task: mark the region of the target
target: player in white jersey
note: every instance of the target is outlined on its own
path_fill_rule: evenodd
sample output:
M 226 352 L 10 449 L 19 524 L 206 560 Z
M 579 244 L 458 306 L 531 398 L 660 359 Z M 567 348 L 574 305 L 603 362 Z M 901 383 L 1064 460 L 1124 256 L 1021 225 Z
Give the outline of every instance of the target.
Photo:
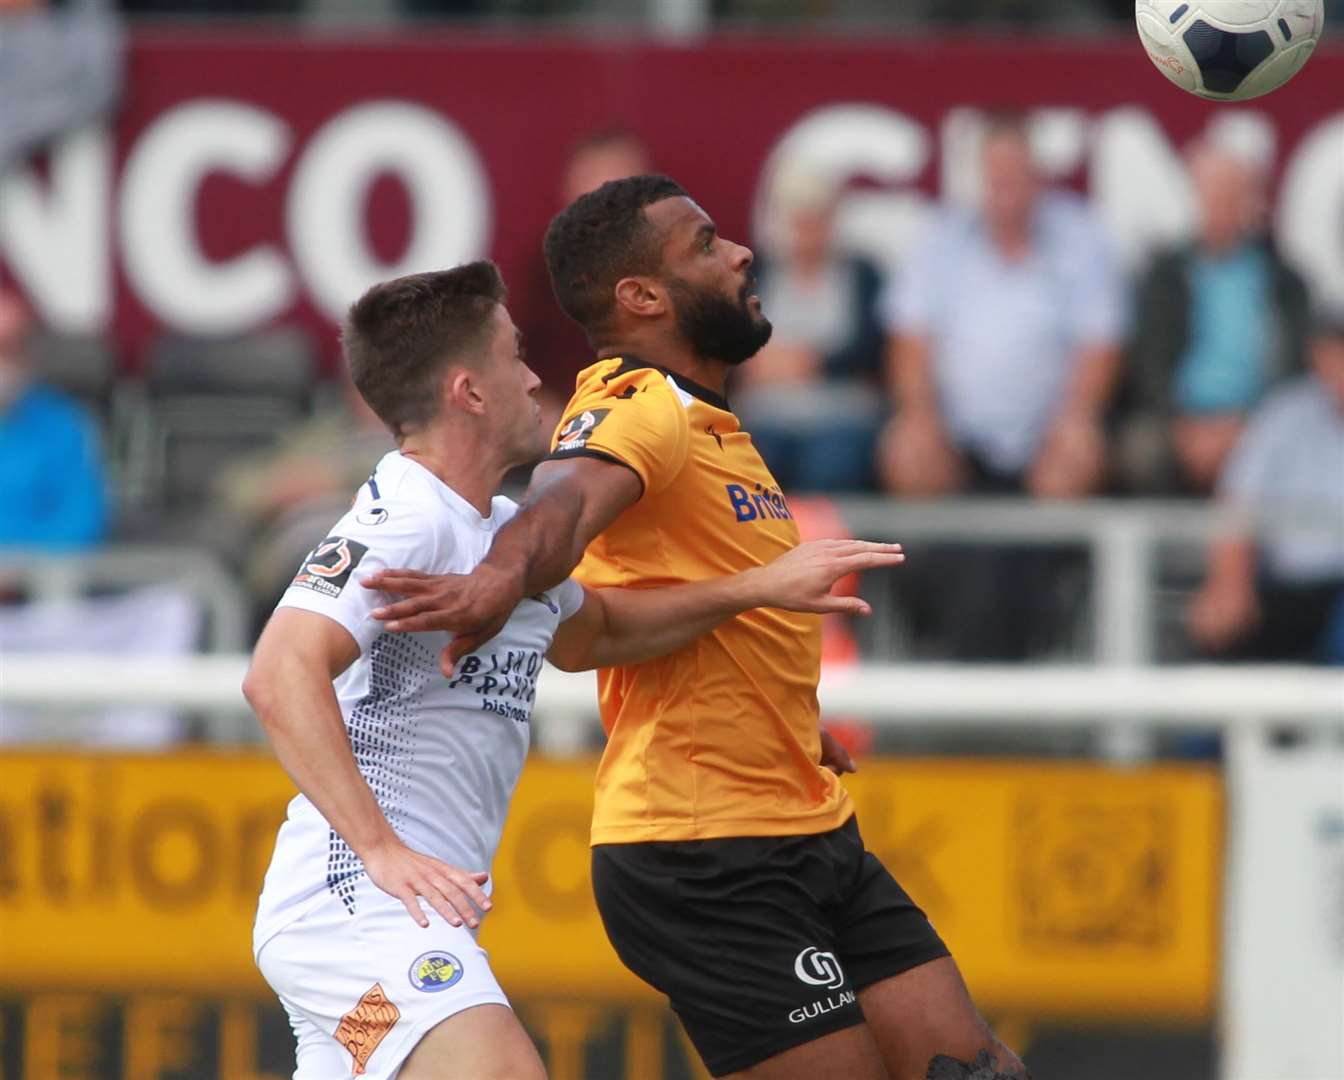
M 470 573 L 516 507 L 493 494 L 508 468 L 538 458 L 546 443 L 535 398 L 540 383 L 524 362 L 496 267 L 477 263 L 376 285 L 350 311 L 343 342 L 355 385 L 396 436 L 400 447 L 382 459 L 346 514 L 303 563 L 258 643 L 244 689 L 301 794 L 292 801 L 263 886 L 254 933 L 256 962 L 285 1005 L 298 1041 L 296 1080 L 328 1080 L 347 1075 L 404 1080 L 458 1076 L 481 1080 L 534 1080 L 545 1075 L 535 1049 L 511 1011 L 474 933 L 490 904 L 489 870 L 527 749 L 532 705 L 544 655 L 568 669 L 636 663 L 676 648 L 751 606 L 784 606 L 813 611 L 863 611 L 862 601 L 828 595 L 833 582 L 850 571 L 900 561 L 895 546 L 829 541 L 797 548 L 772 565 L 729 578 L 659 589 L 587 591 L 572 580 L 520 603 L 499 633 L 444 673 L 439 668 L 446 633 L 388 634 L 372 614 L 389 597 L 359 585 L 372 572 L 397 567 L 425 574 Z

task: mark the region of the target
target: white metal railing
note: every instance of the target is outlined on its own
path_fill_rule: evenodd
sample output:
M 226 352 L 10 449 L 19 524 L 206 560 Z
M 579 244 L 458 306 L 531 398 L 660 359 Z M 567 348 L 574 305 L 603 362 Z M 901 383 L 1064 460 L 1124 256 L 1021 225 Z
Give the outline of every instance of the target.
M 818 693 L 825 714 L 859 718 L 887 727 L 904 728 L 999 726 L 1027 730 L 1121 726 L 1143 732 L 1161 728 L 1257 731 L 1267 723 L 1290 722 L 1306 728 L 1344 732 L 1344 672 L 1328 669 L 1268 666 L 1127 668 L 931 665 L 884 665 L 826 669 Z M 207 712 L 216 719 L 214 733 L 221 742 L 248 742 L 261 737 L 240 690 L 248 659 L 243 656 L 205 656 L 182 659 L 107 658 L 87 655 L 12 655 L 0 659 L 0 704 L 49 710 L 135 704 Z M 597 711 L 594 675 L 567 674 L 548 667 L 538 687 L 536 734 L 540 746 L 551 752 L 570 753 L 585 745 Z
M 1143 665 L 1154 661 L 1154 600 L 1159 550 L 1164 545 L 1182 545 L 1202 556 L 1204 546 L 1231 527 L 1234 519 L 1228 508 L 1213 503 L 1184 500 L 1133 500 L 1042 501 L 1016 498 L 976 498 L 941 500 L 894 500 L 875 498 L 834 499 L 835 505 L 855 536 L 867 539 L 972 543 L 1078 544 L 1090 550 L 1093 580 L 1091 615 L 1094 656 L 1098 663 L 1121 666 Z M 1344 518 L 1337 513 L 1305 510 L 1291 515 L 1278 509 L 1259 518 L 1238 516 L 1237 525 L 1259 532 L 1283 528 L 1286 520 L 1332 537 L 1344 552 Z
M 58 554 L 40 550 L 11 549 L 0 552 L 0 580 L 20 586 L 36 604 L 72 601 L 95 590 L 129 588 L 152 585 L 172 585 L 197 599 L 207 617 L 207 647 L 214 652 L 237 652 L 249 646 L 249 614 L 246 596 L 238 582 L 212 553 L 204 549 L 153 544 L 113 545 L 86 553 Z
M 1100 664 L 1138 666 L 1154 660 L 1154 597 L 1160 547 L 1181 544 L 1198 555 L 1211 539 L 1228 528 L 1227 510 L 1207 502 L 1096 500 L 1057 502 L 1010 498 L 975 498 L 940 500 L 897 500 L 878 497 L 849 497 L 832 500 L 853 533 L 864 538 L 971 543 L 1076 543 L 1090 550 L 1093 580 L 1091 612 L 1094 659 Z M 242 587 L 209 551 L 154 545 L 122 545 L 74 556 L 18 551 L 0 552 L 0 579 L 18 580 L 37 600 L 68 600 L 90 589 L 164 583 L 176 584 L 196 595 L 210 616 L 212 651 L 235 651 L 247 648 L 248 610 Z M 1303 519 L 1316 530 L 1324 529 L 1344 548 L 1344 517 L 1307 514 Z M 1246 522 L 1251 528 L 1282 527 L 1285 515 L 1278 512 L 1260 522 Z

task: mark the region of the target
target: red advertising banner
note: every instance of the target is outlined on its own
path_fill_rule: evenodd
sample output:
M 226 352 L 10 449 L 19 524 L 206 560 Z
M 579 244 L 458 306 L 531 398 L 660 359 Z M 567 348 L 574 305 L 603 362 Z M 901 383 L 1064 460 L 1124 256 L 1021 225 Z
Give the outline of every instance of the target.
M 479 36 L 444 31 L 347 39 L 273 31 L 146 30 L 131 34 L 124 107 L 104 128 L 70 134 L 39 160 L 14 167 L 0 182 L 0 280 L 17 285 L 47 322 L 70 329 L 111 330 L 133 368 L 156 332 L 232 335 L 286 319 L 305 323 L 334 353 L 334 325 L 344 307 L 373 279 L 491 255 L 513 284 L 520 323 L 547 300 L 536 288 L 542 231 L 559 204 L 561 170 L 575 142 L 598 128 L 626 127 L 646 140 L 656 168 L 680 179 L 733 239 L 754 239 L 781 163 L 803 159 L 847 185 L 840 230 L 892 263 L 936 200 L 974 197 L 977 115 L 994 107 L 1029 111 L 1044 166 L 1054 180 L 1090 191 L 1126 258 L 1135 263 L 1154 244 L 1188 229 L 1195 213 L 1180 165 L 1181 148 L 1212 126 L 1273 162 L 1275 224 L 1283 247 L 1322 293 L 1344 294 L 1344 47 L 1327 41 L 1294 84 L 1238 109 L 1184 95 L 1154 71 L 1136 40 L 835 38 L 724 38 L 678 47 L 627 39 Z

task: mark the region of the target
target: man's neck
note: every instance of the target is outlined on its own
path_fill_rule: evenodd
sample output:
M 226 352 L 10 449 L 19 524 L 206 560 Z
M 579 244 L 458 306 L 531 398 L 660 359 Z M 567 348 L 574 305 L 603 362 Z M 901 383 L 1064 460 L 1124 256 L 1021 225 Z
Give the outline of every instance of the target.
M 641 341 L 631 340 L 621 344 L 604 345 L 598 349 L 598 359 L 621 358 L 634 358 L 658 366 L 719 394 L 724 395 L 729 365 L 721 361 L 703 358 L 681 341 L 651 338 Z
M 509 465 L 501 462 L 477 439 L 467 432 L 452 430 L 438 430 L 419 433 L 403 441 L 400 452 L 426 469 L 470 504 L 484 518 L 490 517 L 493 496 L 499 489 Z

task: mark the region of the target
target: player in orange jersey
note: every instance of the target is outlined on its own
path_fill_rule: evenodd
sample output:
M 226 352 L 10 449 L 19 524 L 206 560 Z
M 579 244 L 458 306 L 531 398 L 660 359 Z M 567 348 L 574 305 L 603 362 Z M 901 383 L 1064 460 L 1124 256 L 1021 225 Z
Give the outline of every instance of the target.
M 816 688 L 820 669 L 820 616 L 765 609 L 745 613 L 665 658 L 600 672 L 601 711 L 609 740 L 598 771 L 592 832 L 594 892 L 607 932 L 623 963 L 667 996 L 712 1074 L 762 1080 L 890 1080 L 1023 1078 L 1028 1072 L 978 1016 L 952 958 L 925 916 L 862 842 L 851 801 L 835 772 L 824 767 Z M 409 597 L 379 612 L 392 631 L 452 630 L 446 665 L 495 633 L 521 599 L 575 574 L 589 586 L 650 586 L 699 580 L 766 563 L 800 542 L 787 502 L 723 396 L 727 374 L 762 348 L 772 331 L 753 292 L 752 252 L 719 236 L 712 220 L 678 185 L 663 176 L 614 181 L 576 200 L 552 222 L 546 238 L 547 261 L 559 303 L 586 331 L 599 360 L 582 372 L 547 460 L 538 466 L 520 512 L 469 577 L 382 574 L 370 585 Z

